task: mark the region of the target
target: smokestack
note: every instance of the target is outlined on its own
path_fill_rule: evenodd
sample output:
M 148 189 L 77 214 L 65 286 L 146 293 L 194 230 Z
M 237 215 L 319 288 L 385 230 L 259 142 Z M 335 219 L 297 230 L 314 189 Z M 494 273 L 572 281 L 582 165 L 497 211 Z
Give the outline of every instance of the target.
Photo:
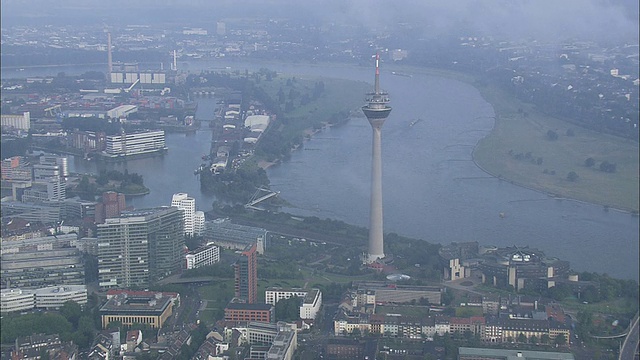
M 109 81 L 111 81 L 112 63 L 112 51 L 111 36 L 110 32 L 107 33 L 108 37 L 108 45 L 107 43 L 108 49 L 108 75 Z

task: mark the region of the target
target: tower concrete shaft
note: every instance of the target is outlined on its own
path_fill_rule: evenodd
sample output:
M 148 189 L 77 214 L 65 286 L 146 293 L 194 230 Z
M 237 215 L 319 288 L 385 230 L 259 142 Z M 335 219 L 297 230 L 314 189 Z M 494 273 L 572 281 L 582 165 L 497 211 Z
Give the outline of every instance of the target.
M 364 106 L 362 109 L 369 122 L 372 127 L 373 132 L 372 151 L 372 171 L 370 209 L 370 224 L 368 254 L 365 260 L 368 264 L 384 258 L 383 229 L 382 183 L 381 131 L 383 125 L 391 110 L 387 93 L 381 91 L 379 83 L 379 55 L 376 55 L 376 67 L 374 92 L 368 94 L 368 105 Z

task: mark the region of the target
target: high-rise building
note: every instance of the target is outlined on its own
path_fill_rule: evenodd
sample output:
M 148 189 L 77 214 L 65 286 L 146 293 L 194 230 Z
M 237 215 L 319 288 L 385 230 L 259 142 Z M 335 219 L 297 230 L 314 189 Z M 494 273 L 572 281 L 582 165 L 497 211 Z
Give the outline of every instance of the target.
M 184 256 L 183 251 L 184 246 L 183 223 L 182 212 L 176 208 L 166 207 L 150 209 L 144 209 L 122 213 L 120 218 L 106 219 L 104 224 L 98 224 L 98 259 L 99 283 L 101 288 L 116 288 L 147 287 L 152 283 L 163 278 L 180 271 Z
M 257 258 L 256 243 L 250 245 L 242 252 L 240 257 L 234 265 L 235 275 L 235 297 L 243 300 L 247 303 L 252 304 L 257 302 Z
M 50 179 L 32 182 L 30 187 L 24 187 L 21 198 L 21 201 L 25 203 L 34 203 L 57 202 L 64 201 L 66 197 L 66 191 L 65 184 L 59 179 Z
M 183 212 L 184 224 L 184 233 L 190 236 L 194 236 L 195 232 L 195 199 L 190 197 L 185 193 L 178 193 L 173 195 L 172 199 L 171 206 L 179 209 Z
M 195 235 L 199 236 L 203 235 L 203 234 L 205 230 L 205 213 L 202 211 L 197 211 L 195 212 L 194 221 L 194 231 Z
M 363 260 L 367 263 L 372 263 L 385 257 L 383 247 L 383 216 L 382 193 L 382 169 L 381 146 L 381 129 L 391 110 L 387 93 L 380 90 L 379 77 L 379 54 L 376 54 L 375 79 L 374 92 L 367 94 L 368 105 L 361 107 L 373 130 L 372 155 L 372 169 L 370 211 L 370 223 L 368 252 Z

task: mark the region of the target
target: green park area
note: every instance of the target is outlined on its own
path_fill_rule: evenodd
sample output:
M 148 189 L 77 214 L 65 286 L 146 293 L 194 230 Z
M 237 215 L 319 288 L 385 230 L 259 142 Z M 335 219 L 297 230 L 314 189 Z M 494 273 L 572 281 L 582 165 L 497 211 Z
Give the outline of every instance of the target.
M 549 116 L 543 115 L 532 106 L 518 101 L 503 91 L 492 86 L 478 87 L 485 99 L 493 105 L 496 113 L 495 127 L 491 134 L 480 141 L 474 152 L 474 158 L 478 165 L 492 175 L 507 179 L 517 184 L 546 192 L 555 196 L 575 199 L 604 205 L 625 210 L 637 212 L 639 191 L 638 186 L 639 163 L 638 142 L 589 130 Z

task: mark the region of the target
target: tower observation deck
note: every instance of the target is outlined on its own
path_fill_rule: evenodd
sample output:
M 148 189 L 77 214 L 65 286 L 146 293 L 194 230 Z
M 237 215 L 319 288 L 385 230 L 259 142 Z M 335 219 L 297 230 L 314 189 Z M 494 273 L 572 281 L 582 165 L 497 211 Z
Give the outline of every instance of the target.
M 372 153 L 372 174 L 370 208 L 370 220 L 368 252 L 364 260 L 367 263 L 372 263 L 385 257 L 383 247 L 383 220 L 382 197 L 382 170 L 381 147 L 381 129 L 392 109 L 388 104 L 389 102 L 388 94 L 380 90 L 379 77 L 379 54 L 376 54 L 375 81 L 374 92 L 367 94 L 367 100 L 368 104 L 362 107 L 362 111 L 367 118 L 373 130 Z

